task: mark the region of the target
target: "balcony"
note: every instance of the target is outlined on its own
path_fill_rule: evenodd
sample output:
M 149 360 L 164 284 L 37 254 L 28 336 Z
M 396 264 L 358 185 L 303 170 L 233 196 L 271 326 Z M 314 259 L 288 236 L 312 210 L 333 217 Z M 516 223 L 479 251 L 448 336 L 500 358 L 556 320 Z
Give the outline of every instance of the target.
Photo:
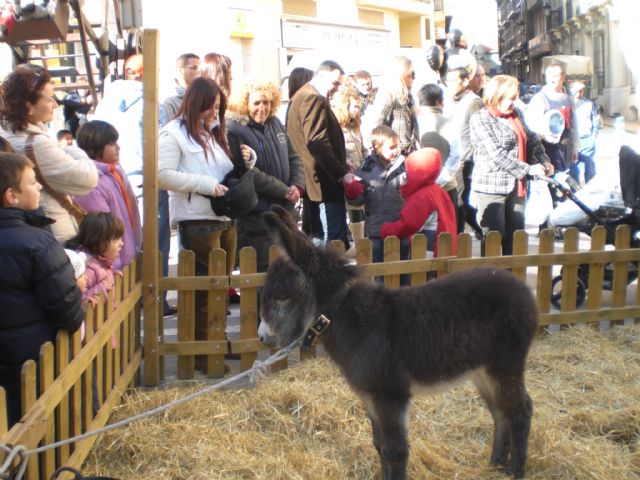
M 544 32 L 530 39 L 527 44 L 530 57 L 533 58 L 539 57 L 548 54 L 552 52 L 553 48 L 552 42 L 551 38 L 547 32 Z
M 434 8 L 430 0 L 356 0 L 356 6 L 363 7 L 381 9 L 423 16 L 433 16 Z

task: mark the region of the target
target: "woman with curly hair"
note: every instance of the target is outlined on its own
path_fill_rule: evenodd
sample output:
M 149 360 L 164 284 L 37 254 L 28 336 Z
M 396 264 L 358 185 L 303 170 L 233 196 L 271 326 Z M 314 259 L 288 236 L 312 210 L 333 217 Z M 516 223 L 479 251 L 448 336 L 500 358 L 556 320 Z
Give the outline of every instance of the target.
M 280 94 L 278 89 L 273 83 L 258 82 L 245 84 L 236 98 L 231 102 L 227 116 L 227 124 L 229 140 L 236 136 L 238 142 L 250 146 L 257 154 L 255 173 L 255 186 L 259 199 L 257 207 L 246 215 L 237 219 L 238 249 L 249 245 L 257 251 L 258 272 L 266 271 L 268 264 L 268 253 L 270 242 L 260 214 L 268 209 L 273 204 L 279 204 L 292 210 L 304 192 L 305 179 L 302 163 L 292 146 L 283 125 L 275 115 L 280 103 Z
M 98 184 L 98 172 L 94 164 L 81 149 L 74 146 L 61 148 L 55 138 L 49 136 L 46 124 L 53 119 L 53 112 L 57 105 L 53 92 L 53 86 L 50 73 L 45 69 L 36 66 L 24 65 L 18 67 L 6 77 L 2 85 L 2 100 L 0 110 L 1 135 L 8 141 L 16 152 L 32 157 L 35 164 L 39 182 L 43 185 L 40 202 L 43 213 L 55 220 L 51 227 L 54 236 L 58 242 L 63 243 L 78 232 L 78 221 L 73 212 L 78 213 L 77 207 L 71 199 L 71 195 L 86 195 Z
M 358 168 L 369 153 L 367 148 L 365 148 L 361 132 L 361 116 L 362 98 L 353 81 L 346 81 L 339 88 L 332 98 L 331 102 L 333 111 L 341 126 L 345 140 L 346 158 L 349 169 L 353 172 Z M 359 239 L 364 238 L 364 211 L 362 206 L 358 207 L 347 204 L 347 210 L 349 217 L 349 227 L 355 245 Z

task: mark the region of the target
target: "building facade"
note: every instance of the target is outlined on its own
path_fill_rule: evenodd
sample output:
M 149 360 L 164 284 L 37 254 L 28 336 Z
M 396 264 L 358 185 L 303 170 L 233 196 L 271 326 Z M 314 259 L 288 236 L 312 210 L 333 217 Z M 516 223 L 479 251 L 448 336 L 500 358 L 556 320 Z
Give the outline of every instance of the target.
M 186 51 L 202 54 L 209 52 L 224 53 L 232 59 L 234 84 L 238 84 L 248 78 L 259 78 L 277 83 L 286 75 L 288 62 L 297 52 L 316 49 L 334 52 L 360 48 L 397 48 L 405 46 L 423 48 L 433 44 L 435 40 L 434 3 L 443 3 L 437 0 L 217 0 L 213 3 L 199 0 L 181 0 L 180 9 L 172 11 L 170 16 L 158 8 L 156 0 L 140 0 L 142 4 L 143 27 L 156 28 L 160 31 L 162 75 L 173 75 L 172 66 L 177 56 Z
M 638 16 L 634 2 L 626 0 L 498 0 L 499 48 L 503 71 L 529 84 L 540 84 L 544 82 L 543 58 L 552 55 L 579 55 L 591 58 L 592 71 L 588 83 L 587 95 L 602 106 L 606 115 L 623 115 L 629 120 L 637 120 L 638 99 L 635 93 L 635 82 L 633 73 L 635 68 L 632 42 L 625 41 L 625 35 L 638 25 Z M 635 78 L 640 74 L 636 71 Z

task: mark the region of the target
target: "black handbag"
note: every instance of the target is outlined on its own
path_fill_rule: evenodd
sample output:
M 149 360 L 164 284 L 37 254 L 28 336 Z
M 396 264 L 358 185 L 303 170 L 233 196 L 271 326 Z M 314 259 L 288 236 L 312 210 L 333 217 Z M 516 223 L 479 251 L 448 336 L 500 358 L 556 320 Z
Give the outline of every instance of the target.
M 233 219 L 246 215 L 256 207 L 258 202 L 258 196 L 255 190 L 254 175 L 253 170 L 247 170 L 238 179 L 232 172 L 225 177 L 222 184 L 228 187 L 228 191 L 222 196 L 217 197 L 211 196 L 206 196 L 210 201 L 213 211 L 219 216 L 226 216 Z

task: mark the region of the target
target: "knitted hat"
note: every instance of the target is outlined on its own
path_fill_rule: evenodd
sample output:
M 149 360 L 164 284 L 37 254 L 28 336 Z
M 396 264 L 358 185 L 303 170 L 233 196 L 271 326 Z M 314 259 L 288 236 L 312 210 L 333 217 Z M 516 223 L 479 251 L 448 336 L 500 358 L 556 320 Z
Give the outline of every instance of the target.
M 82 252 L 78 252 L 69 249 L 65 249 L 65 252 L 69 258 L 71 264 L 74 270 L 74 275 L 76 279 L 80 277 L 85 271 L 85 267 L 86 255 Z

